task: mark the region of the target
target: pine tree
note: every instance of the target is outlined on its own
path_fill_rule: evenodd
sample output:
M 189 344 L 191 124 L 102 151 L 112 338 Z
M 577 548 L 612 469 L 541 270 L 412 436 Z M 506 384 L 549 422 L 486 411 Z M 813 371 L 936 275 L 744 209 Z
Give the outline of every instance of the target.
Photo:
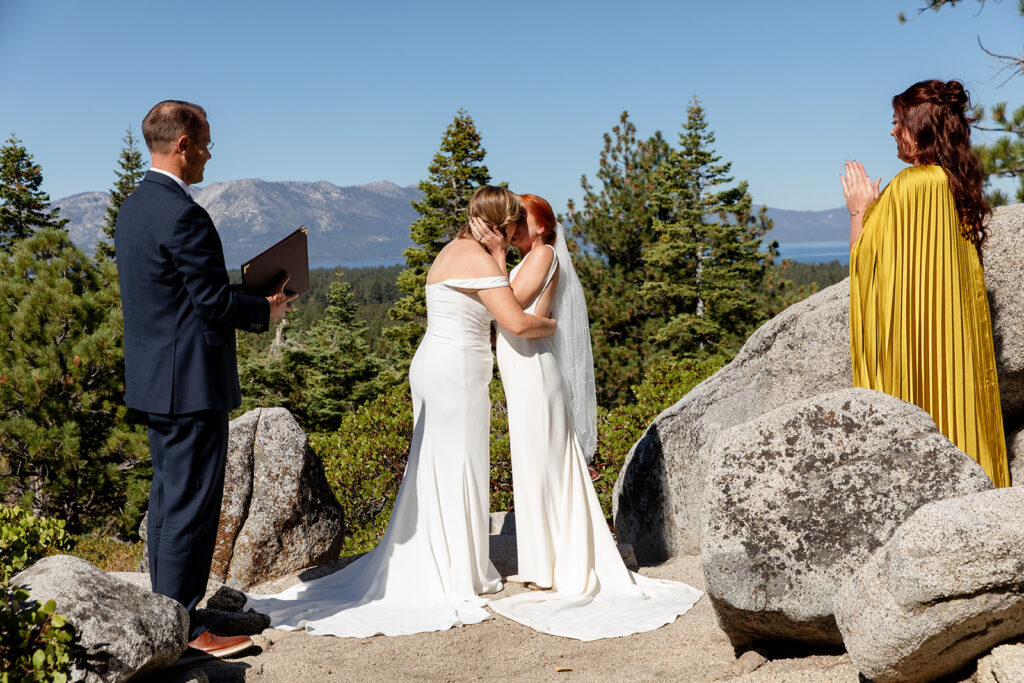
M 0 259 L 0 329 L 4 330 L 5 343 L 0 346 L 0 497 L 9 502 L 20 502 L 38 514 L 65 519 L 74 533 L 92 529 L 133 535 L 146 500 L 151 471 L 145 429 L 124 406 L 122 323 L 116 268 L 110 261 L 93 261 L 72 244 L 66 231 L 45 227 L 16 242 L 9 257 Z
M 48 194 L 40 190 L 43 179 L 41 168 L 12 132 L 10 137 L 0 149 L 0 251 L 11 252 L 15 242 L 29 236 L 36 230 L 46 227 L 62 228 L 68 220 L 59 218 L 57 209 L 50 209 Z
M 377 378 L 382 366 L 380 359 L 371 351 L 367 335 L 367 324 L 356 316 L 356 306 L 349 283 L 343 280 L 339 273 L 338 280 L 328 288 L 326 309 L 309 330 L 299 330 L 291 338 L 263 353 L 257 353 L 245 342 L 240 347 L 240 379 L 244 395 L 242 410 L 269 405 L 286 407 L 307 431 L 333 431 L 337 429 L 344 415 L 379 393 Z
M 983 131 L 1008 133 L 991 143 L 976 145 L 974 149 L 981 161 L 982 171 L 989 180 L 993 177 L 1018 178 L 1018 184 L 1015 194 L 1015 202 L 1024 203 L 1024 105 L 1018 108 L 1009 115 L 1006 110 L 1007 105 L 1004 101 L 990 108 L 989 115 L 995 126 L 984 125 L 985 111 L 981 105 L 975 109 L 974 117 L 983 123 L 975 124 L 975 128 Z M 1008 205 L 1009 199 L 1003 191 L 997 189 L 988 193 L 989 202 L 994 206 Z
M 141 153 L 130 125 L 123 139 L 124 145 L 121 150 L 118 162 L 119 167 L 115 172 L 115 183 L 110 192 L 110 197 L 102 228 L 107 241 L 101 240 L 97 244 L 96 255 L 101 258 L 113 259 L 114 255 L 114 249 L 113 242 L 119 209 L 124 200 L 137 188 L 146 172 Z
M 1024 106 L 1020 106 L 1010 114 L 1007 113 L 1007 102 L 1000 102 L 988 109 L 988 118 L 992 123 L 987 123 L 985 106 L 975 106 L 972 116 L 975 120 L 974 126 L 977 130 L 1007 134 L 992 142 L 975 145 L 974 150 L 981 160 L 982 172 L 989 181 L 994 177 L 1017 178 L 1019 182 L 1015 195 L 1016 202 L 1024 203 Z M 1005 77 L 1001 85 L 1018 76 L 1024 75 L 1024 50 L 1018 55 L 996 53 L 981 45 L 981 49 L 997 64 L 996 76 Z M 938 11 L 948 6 L 954 7 L 963 0 L 921 0 L 922 5 L 917 10 L 914 18 L 929 10 Z M 988 193 L 988 199 L 991 205 L 998 206 L 1009 203 L 1009 199 L 1003 191 L 997 189 Z M 1024 0 L 1017 0 L 1017 13 L 1024 18 Z M 901 11 L 897 16 L 901 24 L 909 20 Z M 982 9 L 987 0 L 977 0 Z
M 299 343 L 285 351 L 286 361 L 295 368 L 302 368 L 305 381 L 302 409 L 299 414 L 311 428 L 320 431 L 332 431 L 337 429 L 343 415 L 380 393 L 376 381 L 382 363 L 371 351 L 367 336 L 367 324 L 356 316 L 356 307 L 349 283 L 340 278 L 330 286 L 327 297 L 328 304 L 322 318 L 306 333 L 301 336 Z
M 687 118 L 679 137 L 679 146 L 664 163 L 654 200 L 660 212 L 673 218 L 655 220 L 654 229 L 657 239 L 648 252 L 649 275 L 641 290 L 646 303 L 665 317 L 653 338 L 659 349 L 676 357 L 727 355 L 734 353 L 753 329 L 767 317 L 759 295 L 777 249 L 775 244 L 762 251 L 761 240 L 771 226 L 763 206 L 756 216 L 752 213 L 752 200 L 745 181 L 729 187 L 731 162 L 722 163 L 713 150 L 714 134 L 708 127 L 703 107 L 695 96 L 687 109 Z
M 597 179 L 602 185 L 597 190 L 584 175 L 580 181 L 585 195 L 580 209 L 570 200 L 567 213 L 571 234 L 589 255 L 577 254 L 574 259 L 578 274 L 586 292 L 591 326 L 598 402 L 607 407 L 631 400 L 631 386 L 641 383 L 654 321 L 649 310 L 636 293 L 646 278 L 645 250 L 653 240 L 652 226 L 659 213 L 651 199 L 661 163 L 669 154 L 669 147 L 659 132 L 646 140 L 638 139 L 635 126 L 629 119 L 628 112 L 623 112 L 617 125 L 605 136 Z
M 477 188 L 490 182 L 490 174 L 483 162 L 485 154 L 480 135 L 472 118 L 461 108 L 443 134 L 440 147 L 428 168 L 429 177 L 418 184 L 425 197 L 411 203 L 421 217 L 410 225 L 410 235 L 416 246 L 404 250 L 407 268 L 399 275 L 398 286 L 405 294 L 389 312 L 389 317 L 400 323 L 384 331 L 393 345 L 391 359 L 395 376 L 403 376 L 425 330 L 426 317 L 425 288 L 427 271 L 440 250 L 455 236 L 466 220 L 466 211 L 470 197 Z

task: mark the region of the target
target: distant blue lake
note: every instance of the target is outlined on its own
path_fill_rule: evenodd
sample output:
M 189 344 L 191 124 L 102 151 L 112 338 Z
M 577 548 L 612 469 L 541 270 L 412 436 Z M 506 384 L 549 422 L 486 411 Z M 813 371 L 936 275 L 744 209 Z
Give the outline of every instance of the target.
M 828 241 L 824 242 L 815 242 L 780 244 L 779 248 L 780 256 L 778 260 L 785 259 L 805 263 L 825 263 L 836 260 L 843 264 L 849 263 L 849 245 L 847 241 Z
M 332 269 L 336 268 L 347 269 L 351 269 L 366 268 L 404 264 L 405 260 L 403 256 L 398 258 L 352 261 L 330 262 L 309 262 L 310 269 Z
M 813 242 L 781 244 L 779 248 L 780 256 L 778 260 L 785 259 L 805 263 L 825 263 L 836 260 L 843 264 L 849 263 L 849 249 L 847 241 L 827 241 L 823 242 Z M 332 262 L 310 262 L 310 269 L 331 269 L 336 268 L 351 269 L 398 265 L 404 263 L 404 257 L 386 259 Z

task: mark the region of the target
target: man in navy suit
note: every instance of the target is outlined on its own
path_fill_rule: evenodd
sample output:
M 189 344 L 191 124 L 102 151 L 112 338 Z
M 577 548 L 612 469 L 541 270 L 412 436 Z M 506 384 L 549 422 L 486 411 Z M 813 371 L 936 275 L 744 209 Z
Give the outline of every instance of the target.
M 228 656 L 252 645 L 247 636 L 216 637 L 195 621 L 195 607 L 205 594 L 220 513 L 228 435 L 228 412 L 240 405 L 234 329 L 261 332 L 290 309 L 290 300 L 280 291 L 269 297 L 247 295 L 229 284 L 220 238 L 208 213 L 191 199 L 186 186 L 201 182 L 212 144 L 206 114 L 200 106 L 170 99 L 154 106 L 143 120 L 142 130 L 153 164 L 135 192 L 125 200 L 118 213 L 115 247 L 123 310 L 127 405 L 146 414 L 153 472 L 148 511 L 148 548 L 152 589 L 183 604 L 190 613 L 190 646 L 216 656 Z

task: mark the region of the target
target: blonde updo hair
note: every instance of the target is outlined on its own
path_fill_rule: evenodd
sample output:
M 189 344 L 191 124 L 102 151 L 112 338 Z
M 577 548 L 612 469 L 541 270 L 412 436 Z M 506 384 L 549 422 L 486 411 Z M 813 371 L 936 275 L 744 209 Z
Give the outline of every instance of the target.
M 518 195 L 504 187 L 486 185 L 478 188 L 471 197 L 468 206 L 468 217 L 479 217 L 490 226 L 498 228 L 506 232 L 509 225 L 514 225 L 519 219 L 521 212 L 521 201 Z M 473 237 L 472 232 L 467 222 L 460 230 L 458 237 Z M 506 235 L 506 243 L 510 236 Z

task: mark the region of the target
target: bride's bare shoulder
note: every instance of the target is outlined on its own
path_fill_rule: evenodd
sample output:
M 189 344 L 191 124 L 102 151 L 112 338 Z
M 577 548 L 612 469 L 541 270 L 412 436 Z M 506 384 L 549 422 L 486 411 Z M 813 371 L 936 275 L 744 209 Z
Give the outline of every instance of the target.
M 493 259 L 476 240 L 469 238 L 456 238 L 443 247 L 434 261 L 428 273 L 428 284 L 432 284 L 449 279 L 465 279 L 498 276 L 502 275 L 501 271 Z
M 475 239 L 471 238 L 456 237 L 443 247 L 439 255 L 457 256 L 460 258 L 487 257 L 487 253 L 484 249 Z

